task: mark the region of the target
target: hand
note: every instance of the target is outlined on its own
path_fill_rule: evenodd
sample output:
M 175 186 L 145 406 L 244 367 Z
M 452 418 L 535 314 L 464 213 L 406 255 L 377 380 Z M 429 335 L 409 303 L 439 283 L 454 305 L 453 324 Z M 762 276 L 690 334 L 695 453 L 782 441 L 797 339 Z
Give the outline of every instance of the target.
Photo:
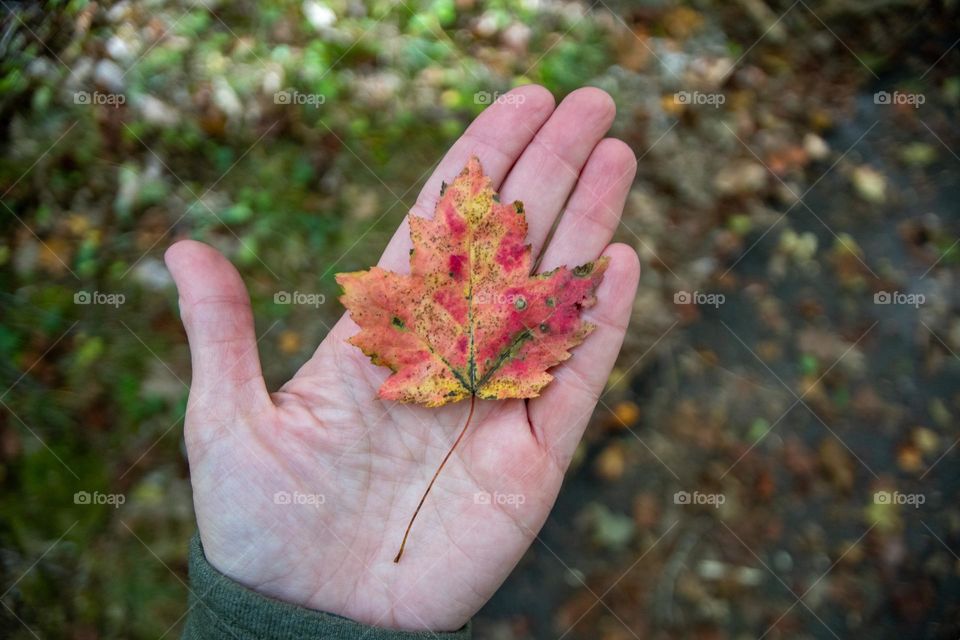
M 536 400 L 478 401 L 471 426 L 437 481 L 415 523 L 400 564 L 392 562 L 409 519 L 433 473 L 467 418 L 468 401 L 433 409 L 382 401 L 376 391 L 389 374 L 345 341 L 359 329 L 347 316 L 341 318 L 308 362 L 277 393 L 269 394 L 262 377 L 249 298 L 239 274 L 220 253 L 196 241 L 182 241 L 169 248 L 165 258 L 176 282 L 191 350 L 193 376 L 184 430 L 199 528 L 206 557 L 217 569 L 256 592 L 380 627 L 442 631 L 459 629 L 495 592 L 532 542 L 553 505 L 565 471 L 618 354 L 630 316 L 640 271 L 636 253 L 627 245 L 609 244 L 637 168 L 634 154 L 624 142 L 603 138 L 616 111 L 610 96 L 592 87 L 575 91 L 555 109 L 552 95 L 542 87 L 525 85 L 485 110 L 448 152 L 422 191 L 411 213 L 431 217 L 443 181 L 451 181 L 475 154 L 505 201 L 524 201 L 534 255 L 542 253 L 540 270 L 579 265 L 606 254 L 612 261 L 598 292 L 598 304 L 583 315 L 597 327 L 567 362 L 551 371 L 556 378 Z M 409 233 L 404 220 L 378 263 L 396 272 L 408 272 Z M 561 210 L 565 211 L 548 247 L 544 242 Z M 278 491 L 307 503 L 286 505 Z

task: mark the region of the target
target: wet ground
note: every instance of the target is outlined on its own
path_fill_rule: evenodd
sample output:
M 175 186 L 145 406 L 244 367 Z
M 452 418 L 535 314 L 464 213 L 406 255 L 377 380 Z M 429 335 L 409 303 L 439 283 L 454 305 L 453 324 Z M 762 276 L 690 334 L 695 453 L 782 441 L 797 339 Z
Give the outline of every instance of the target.
M 956 238 L 960 237 L 960 162 L 954 107 L 926 104 L 921 112 L 874 103 L 874 91 L 895 91 L 898 85 L 889 79 L 866 89 L 855 101 L 853 114 L 833 127 L 825 140 L 834 153 L 810 165 L 808 185 L 781 184 L 803 197 L 801 204 L 774 203 L 769 225 L 751 230 L 736 251 L 720 257 L 703 292 L 725 296 L 721 305 L 676 306 L 679 324 L 634 366 L 642 371 L 627 389 L 614 389 L 595 417 L 593 432 L 535 549 L 483 612 L 480 638 L 600 638 L 956 638 L 960 632 L 960 513 L 956 507 L 960 476 L 956 460 L 960 401 L 960 360 L 957 356 Z M 675 504 L 676 491 L 723 496 L 720 507 Z M 633 424 L 613 418 L 635 404 L 640 415 Z

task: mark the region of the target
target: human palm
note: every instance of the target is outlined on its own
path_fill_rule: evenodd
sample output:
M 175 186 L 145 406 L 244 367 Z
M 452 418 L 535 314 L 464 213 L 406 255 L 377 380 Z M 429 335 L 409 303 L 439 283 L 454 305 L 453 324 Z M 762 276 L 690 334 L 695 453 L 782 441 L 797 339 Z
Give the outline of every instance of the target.
M 268 393 L 261 372 L 249 300 L 240 276 L 223 256 L 204 244 L 184 240 L 169 249 L 166 258 L 180 293 L 182 315 L 191 345 L 193 376 L 185 430 L 199 529 L 205 554 L 214 567 L 244 585 L 269 596 L 379 626 L 402 629 L 453 630 L 463 625 L 492 595 L 536 536 L 555 500 L 565 470 L 619 351 L 639 278 L 636 254 L 624 245 L 609 245 L 635 171 L 635 156 L 623 142 L 603 138 L 615 115 L 611 98 L 595 88 L 575 91 L 555 109 L 552 96 L 543 87 L 523 86 L 484 111 L 452 147 L 423 189 L 412 213 L 431 216 L 443 181 L 450 181 L 475 154 L 505 200 L 524 200 L 534 255 L 540 255 L 539 270 L 584 263 L 606 254 L 612 261 L 597 293 L 598 304 L 583 315 L 597 327 L 567 362 L 551 371 L 556 378 L 538 399 L 478 402 L 467 433 L 438 479 L 414 525 L 401 562 L 393 561 L 408 521 L 432 475 L 467 419 L 468 401 L 433 409 L 381 400 L 376 391 L 389 374 L 345 341 L 359 328 L 345 315 L 298 373 L 276 393 Z M 404 221 L 381 258 L 380 267 L 406 272 L 410 237 Z M 545 240 L 560 217 L 549 243 Z

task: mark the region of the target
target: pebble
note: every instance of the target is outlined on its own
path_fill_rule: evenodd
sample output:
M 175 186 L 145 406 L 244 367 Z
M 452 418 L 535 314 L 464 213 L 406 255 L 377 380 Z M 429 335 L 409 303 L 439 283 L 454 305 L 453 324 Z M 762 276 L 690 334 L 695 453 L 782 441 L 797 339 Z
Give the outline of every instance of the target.
M 97 83 L 110 91 L 117 92 L 122 91 L 125 85 L 124 80 L 124 71 L 115 61 L 103 59 L 99 61 L 94 68 L 94 78 Z
M 761 164 L 750 161 L 740 161 L 721 169 L 717 174 L 714 180 L 714 186 L 720 195 L 746 194 L 758 191 L 765 186 L 767 179 L 767 171 Z
M 315 0 L 308 0 L 303 3 L 302 8 L 303 14 L 314 29 L 321 31 L 332 26 L 336 21 L 336 15 L 331 8 Z
M 870 203 L 877 204 L 882 204 L 886 199 L 886 178 L 878 171 L 868 166 L 864 165 L 855 168 L 851 175 L 851 180 L 855 189 L 857 194 L 864 200 Z
M 806 133 L 803 139 L 803 149 L 811 160 L 817 161 L 825 159 L 830 154 L 830 148 L 824 139 L 813 133 Z

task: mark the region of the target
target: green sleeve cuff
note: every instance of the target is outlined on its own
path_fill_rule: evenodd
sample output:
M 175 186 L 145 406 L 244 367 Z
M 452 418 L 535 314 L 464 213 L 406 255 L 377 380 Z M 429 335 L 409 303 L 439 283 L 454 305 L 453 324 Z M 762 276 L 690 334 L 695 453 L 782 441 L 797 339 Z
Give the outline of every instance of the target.
M 198 534 L 191 539 L 189 552 L 190 606 L 183 636 L 183 640 L 202 640 L 228 638 L 239 640 L 387 640 L 470 640 L 471 634 L 470 624 L 455 632 L 442 633 L 397 631 L 365 625 L 337 615 L 313 610 L 277 600 L 257 593 L 232 580 L 213 567 L 205 557 Z

